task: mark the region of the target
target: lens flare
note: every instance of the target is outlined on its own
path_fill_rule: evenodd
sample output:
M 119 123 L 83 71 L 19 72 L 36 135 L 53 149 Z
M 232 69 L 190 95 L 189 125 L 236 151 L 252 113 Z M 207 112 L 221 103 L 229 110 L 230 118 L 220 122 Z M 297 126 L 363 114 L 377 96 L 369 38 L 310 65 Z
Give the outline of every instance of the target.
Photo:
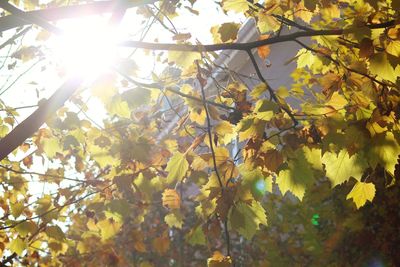
M 57 60 L 66 73 L 78 73 L 82 75 L 91 77 L 99 74 L 107 70 L 116 61 L 117 55 L 117 46 L 118 38 L 116 30 L 107 25 L 106 21 L 101 21 L 93 19 L 83 19 L 78 23 L 65 27 L 63 35 L 57 37 L 54 49 Z

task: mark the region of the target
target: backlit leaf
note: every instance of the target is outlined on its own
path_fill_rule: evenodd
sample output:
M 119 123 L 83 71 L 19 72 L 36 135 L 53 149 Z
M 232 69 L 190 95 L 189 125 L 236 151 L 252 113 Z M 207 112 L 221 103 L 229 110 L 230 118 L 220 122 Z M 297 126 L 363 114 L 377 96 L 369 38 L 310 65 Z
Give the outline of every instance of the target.
M 189 165 L 186 159 L 185 155 L 179 152 L 176 152 L 171 158 L 169 161 L 165 170 L 170 173 L 168 173 L 168 175 L 167 179 L 168 183 L 173 183 L 182 180 L 183 177 L 185 177 L 187 170 L 188 172 Z
M 352 177 L 359 181 L 364 172 L 365 168 L 368 166 L 366 160 L 362 154 L 355 154 L 350 156 L 346 149 L 342 149 L 338 154 L 331 152 L 327 152 L 322 156 L 322 161 L 325 165 L 326 175 L 332 183 L 332 187 L 343 183 L 348 180 Z
M 346 199 L 350 199 L 352 198 L 357 208 L 358 209 L 363 206 L 364 206 L 367 201 L 373 202 L 371 201 L 374 199 L 376 188 L 375 190 L 375 186 L 373 183 L 357 182 L 354 186 L 350 193 L 348 194 Z

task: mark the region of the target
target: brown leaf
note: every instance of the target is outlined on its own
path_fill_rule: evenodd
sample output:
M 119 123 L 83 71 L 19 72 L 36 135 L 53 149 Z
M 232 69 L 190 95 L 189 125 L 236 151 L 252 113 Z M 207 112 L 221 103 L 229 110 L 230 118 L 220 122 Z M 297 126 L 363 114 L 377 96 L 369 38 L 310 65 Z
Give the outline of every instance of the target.
M 360 43 L 360 47 L 359 56 L 362 58 L 367 58 L 371 57 L 374 53 L 374 48 L 372 40 L 368 38 L 364 38 Z
M 273 150 L 268 150 L 267 152 L 260 154 L 263 156 L 264 160 L 264 166 L 269 170 L 273 172 L 276 172 L 279 167 L 283 162 L 283 157 L 281 153 L 279 151 L 272 149 Z
M 173 40 L 180 41 L 184 41 L 191 38 L 191 34 L 189 33 L 178 33 L 180 34 L 176 34 L 173 36 Z
M 321 85 L 323 90 L 322 91 L 325 96 L 329 99 L 332 95 L 335 92 L 339 90 L 342 82 L 341 77 L 336 74 L 332 73 L 329 73 L 325 75 L 320 79 L 320 83 Z
M 32 155 L 30 155 L 28 156 L 23 159 L 23 163 L 26 167 L 30 168 L 32 166 L 33 162 L 33 160 Z
M 155 251 L 159 254 L 161 255 L 165 254 L 168 250 L 170 246 L 170 241 L 167 235 L 167 234 L 164 233 L 163 236 L 155 238 L 152 243 L 153 246 Z

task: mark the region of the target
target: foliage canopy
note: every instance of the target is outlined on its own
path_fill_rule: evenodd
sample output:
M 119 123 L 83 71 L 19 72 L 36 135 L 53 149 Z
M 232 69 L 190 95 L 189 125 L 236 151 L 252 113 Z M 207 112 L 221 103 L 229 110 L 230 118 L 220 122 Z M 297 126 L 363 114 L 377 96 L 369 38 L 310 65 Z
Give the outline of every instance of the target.
M 375 262 L 392 266 L 400 265 L 397 245 L 400 241 L 396 228 L 400 223 L 398 200 L 400 196 L 400 122 L 400 1 L 350 0 L 271 0 L 258 3 L 250 0 L 208 1 L 209 8 L 216 9 L 224 20 L 209 29 L 211 44 L 202 44 L 195 32 L 182 30 L 174 24 L 199 16 L 207 20 L 208 10 L 198 9 L 197 0 L 141 1 L 137 0 L 93 1 L 62 1 L 15 0 L 0 2 L 3 12 L 0 18 L 2 65 L 0 71 L 6 75 L 28 69 L 13 82 L 3 79 L 4 85 L 0 90 L 0 196 L 0 250 L 3 254 L 0 265 L 59 266 L 290 266 L 367 266 Z M 70 73 L 53 58 L 52 41 L 63 34 L 62 19 L 73 21 L 86 15 L 99 15 L 115 32 L 127 16 L 134 16 L 141 29 L 138 35 L 126 36 L 114 46 L 122 51 L 115 65 L 92 80 L 79 71 Z M 292 73 L 285 73 L 291 86 L 271 87 L 264 74 L 275 66 L 266 62 L 283 42 L 297 43 L 293 58 L 284 64 L 292 66 Z M 63 84 L 51 97 L 49 91 L 36 89 L 38 102 L 28 106 L 16 106 L 16 99 L 25 97 L 16 88 L 25 73 L 34 87 L 41 88 L 41 74 Z M 232 50 L 244 54 L 252 69 L 251 83 L 219 58 Z M 251 24 L 258 33 L 258 40 L 243 40 L 240 29 Z M 155 61 L 155 67 L 145 80 L 140 69 L 146 60 Z M 41 70 L 30 71 L 30 67 L 40 63 Z

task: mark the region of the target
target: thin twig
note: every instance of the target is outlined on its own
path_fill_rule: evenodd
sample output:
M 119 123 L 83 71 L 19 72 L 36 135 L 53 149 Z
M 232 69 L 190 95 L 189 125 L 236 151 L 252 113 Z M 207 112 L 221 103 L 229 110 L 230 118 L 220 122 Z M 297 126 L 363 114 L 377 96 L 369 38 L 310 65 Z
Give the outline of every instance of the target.
M 256 71 L 256 73 L 259 79 L 267 86 L 267 90 L 269 91 L 270 96 L 278 105 L 283 111 L 285 111 L 292 121 L 294 126 L 296 126 L 298 125 L 298 121 L 297 120 L 293 115 L 290 109 L 281 104 L 275 93 L 263 76 L 259 68 L 254 56 L 251 51 L 252 50 L 247 50 L 247 53 Z
M 378 80 L 376 78 L 372 77 L 367 74 L 357 70 L 350 68 L 338 60 L 337 60 L 333 58 L 329 55 L 324 53 L 323 52 L 312 48 L 302 42 L 298 40 L 293 40 L 297 43 L 304 48 L 312 52 L 320 55 L 326 58 L 334 63 L 338 66 L 340 66 L 346 69 L 347 71 L 355 73 L 365 77 L 383 86 L 396 86 L 394 85 L 388 84 Z
M 182 97 L 190 99 L 198 102 L 202 102 L 203 100 L 194 96 L 187 94 L 184 93 L 169 87 L 165 87 L 165 86 L 159 83 L 156 83 L 146 84 L 135 80 L 121 70 L 117 68 L 112 68 L 116 71 L 122 76 L 130 82 L 138 86 L 151 89 L 157 89 L 163 91 L 164 89 L 165 88 L 165 90 L 170 92 L 181 96 Z M 235 110 L 235 108 L 234 107 L 230 107 L 220 103 L 215 102 L 208 100 L 206 100 L 207 104 L 211 105 L 227 110 Z
M 203 77 L 202 79 L 201 69 L 198 61 L 196 61 L 198 73 L 197 76 L 200 86 L 203 104 L 205 110 L 206 116 L 207 127 L 207 131 L 209 139 L 209 143 L 212 156 L 214 170 L 218 180 L 221 190 L 221 194 L 223 195 L 225 191 L 225 188 L 218 170 L 214 148 L 212 135 L 211 128 L 211 121 L 209 112 L 208 108 L 208 104 L 206 100 L 206 97 L 204 89 L 204 82 L 206 81 Z M 230 241 L 230 237 L 228 229 L 228 219 L 224 217 L 224 227 L 225 235 L 227 246 L 227 256 L 231 255 Z

